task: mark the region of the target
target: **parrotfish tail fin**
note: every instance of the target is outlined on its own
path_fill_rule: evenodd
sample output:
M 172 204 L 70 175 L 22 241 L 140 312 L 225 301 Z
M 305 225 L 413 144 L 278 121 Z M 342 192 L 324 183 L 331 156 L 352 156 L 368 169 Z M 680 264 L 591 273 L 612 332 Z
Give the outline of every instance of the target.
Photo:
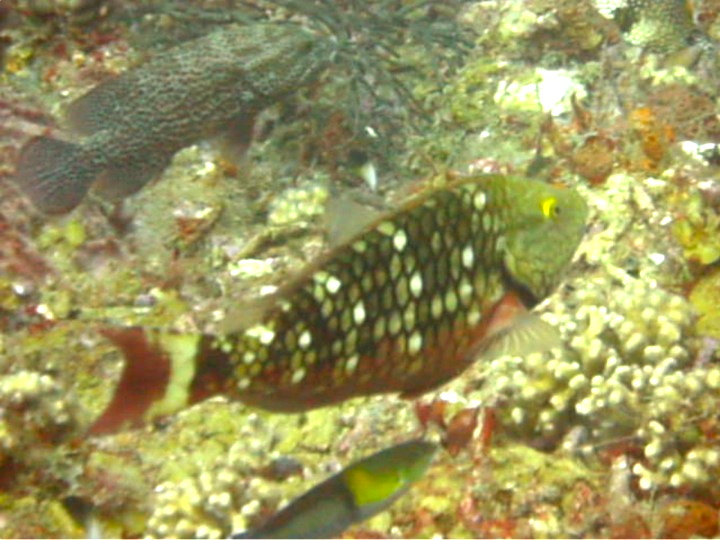
M 211 337 L 198 334 L 181 334 L 137 327 L 123 328 L 106 328 L 100 332 L 116 345 L 124 355 L 125 365 L 115 392 L 108 406 L 90 428 L 87 434 L 96 435 L 111 433 L 127 427 L 138 427 L 155 418 L 171 414 L 216 392 L 218 388 L 217 381 L 226 375 L 222 370 L 226 358 L 217 358 L 210 347 Z
M 99 171 L 95 168 L 82 147 L 78 145 L 43 136 L 31 139 L 24 147 L 21 152 L 14 180 L 20 189 L 40 211 L 50 214 L 60 214 L 68 212 L 78 205 L 85 195 Z

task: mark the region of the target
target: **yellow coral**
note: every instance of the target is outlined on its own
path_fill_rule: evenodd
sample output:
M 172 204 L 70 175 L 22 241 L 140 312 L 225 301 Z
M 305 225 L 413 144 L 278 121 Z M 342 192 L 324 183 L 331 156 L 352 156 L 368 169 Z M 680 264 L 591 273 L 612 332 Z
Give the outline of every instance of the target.
M 690 212 L 688 216 L 675 222 L 673 229 L 674 234 L 682 246 L 687 259 L 696 261 L 703 265 L 709 265 L 720 259 L 720 217 L 713 214 L 703 216 L 701 212 Z
M 720 269 L 717 270 L 703 278 L 694 288 L 689 298 L 699 315 L 697 326 L 697 330 L 699 334 L 713 337 L 720 339 L 720 313 L 717 308 L 720 303 Z

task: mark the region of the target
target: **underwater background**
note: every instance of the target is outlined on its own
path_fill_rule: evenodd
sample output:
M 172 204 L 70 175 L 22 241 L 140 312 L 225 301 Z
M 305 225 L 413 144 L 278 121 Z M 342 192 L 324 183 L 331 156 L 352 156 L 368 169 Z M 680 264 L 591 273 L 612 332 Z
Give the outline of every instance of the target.
M 244 531 L 267 534 L 260 526 L 303 493 L 315 493 L 293 512 L 312 530 L 326 500 L 351 496 L 338 514 L 343 538 L 714 537 L 719 534 L 720 417 L 720 122 L 718 115 L 720 0 L 573 0 L 401 1 L 261 0 L 0 0 L 0 537 L 224 537 Z M 557 340 L 536 350 L 481 351 L 448 382 L 399 394 L 417 383 L 412 362 L 390 371 L 394 387 L 354 355 L 354 329 L 368 323 L 370 298 L 385 285 L 376 272 L 367 287 L 362 280 L 384 258 L 403 253 L 401 277 L 388 277 L 419 302 L 400 332 L 382 318 L 375 336 L 398 335 L 406 351 L 423 352 L 437 329 L 413 324 L 425 308 L 438 322 L 472 320 L 461 280 L 437 302 L 422 300 L 431 286 L 425 277 L 479 264 L 476 256 L 431 233 L 462 224 L 459 207 L 442 205 L 416 225 L 413 202 L 445 197 L 459 179 L 489 174 L 509 192 L 508 206 L 528 195 L 505 178 L 523 177 L 578 193 L 588 207 L 582 238 L 571 262 L 552 272 L 553 289 L 532 297 L 533 314 L 558 332 Z M 299 330 L 283 343 L 292 372 L 265 379 L 260 407 L 241 403 L 255 364 L 232 374 L 241 394 L 226 393 L 212 376 L 186 393 L 187 375 L 171 361 L 193 355 L 171 338 L 134 342 L 138 335 L 220 336 L 250 326 L 257 344 L 274 338 L 245 319 L 260 297 L 273 295 L 314 265 L 345 262 L 344 241 L 379 215 L 393 216 L 380 224 L 374 260 L 357 245 L 348 267 L 359 266 L 357 289 L 322 276 L 323 295 L 349 294 L 327 310 L 338 315 L 345 361 L 325 380 L 305 377 L 321 351 Z M 141 400 L 167 398 L 151 385 L 126 393 L 118 384 L 127 365 L 136 365 L 142 380 L 151 359 L 162 361 L 183 406 L 143 410 L 146 422 L 134 422 L 129 411 Z M 472 198 L 488 253 L 504 243 L 503 232 L 531 226 L 511 212 L 494 208 Z M 304 381 L 329 406 L 277 412 L 265 410 L 292 399 L 287 389 Z M 548 219 L 565 219 L 555 196 L 542 194 L 537 206 Z M 208 345 L 233 357 L 240 345 L 220 341 Z M 545 252 L 576 247 L 570 234 Z M 356 384 L 342 374 L 357 375 L 362 384 L 342 394 L 336 386 Z M 489 283 L 508 269 L 481 268 Z M 299 311 L 294 323 L 316 321 L 313 311 Z M 328 479 L 326 492 L 308 490 Z M 237 75 L 245 85 L 236 100 Z

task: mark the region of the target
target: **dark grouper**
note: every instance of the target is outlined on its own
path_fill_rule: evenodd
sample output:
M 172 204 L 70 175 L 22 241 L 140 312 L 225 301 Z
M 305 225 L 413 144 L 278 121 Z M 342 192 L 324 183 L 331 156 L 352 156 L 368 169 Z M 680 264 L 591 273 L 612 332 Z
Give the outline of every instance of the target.
M 77 144 L 39 136 L 26 144 L 21 153 L 15 179 L 21 189 L 41 211 L 53 214 L 68 212 L 78 204 L 95 181 L 95 190 L 110 200 L 119 200 L 137 191 L 163 171 L 178 150 L 210 135 L 233 132 L 235 139 L 248 140 L 254 114 L 265 107 L 315 80 L 328 64 L 333 52 L 332 42 L 292 25 L 257 24 L 248 26 L 231 25 L 161 53 L 150 61 L 98 86 L 71 104 L 68 111 L 70 127 L 86 138 Z
M 481 355 L 542 349 L 549 329 L 526 311 L 554 291 L 582 236 L 587 212 L 585 203 L 575 191 L 519 178 L 490 175 L 470 177 L 418 194 L 393 212 L 381 218 L 313 264 L 260 305 L 248 305 L 241 328 L 223 335 L 183 334 L 140 327 L 106 329 L 103 333 L 122 349 L 127 363 L 111 403 L 89 432 L 104 433 L 170 413 L 218 393 L 272 411 L 303 411 L 359 396 L 398 391 L 407 396 L 427 391 L 457 376 Z

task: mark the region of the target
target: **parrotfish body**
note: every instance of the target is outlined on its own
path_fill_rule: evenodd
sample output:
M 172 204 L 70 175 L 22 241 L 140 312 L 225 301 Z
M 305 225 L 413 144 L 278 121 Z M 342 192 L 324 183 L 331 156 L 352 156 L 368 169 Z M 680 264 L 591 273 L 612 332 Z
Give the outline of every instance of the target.
M 69 106 L 68 117 L 71 127 L 85 138 L 78 144 L 45 137 L 38 137 L 28 142 L 21 152 L 15 177 L 16 183 L 40 211 L 52 214 L 68 212 L 82 200 L 91 185 L 106 199 L 119 200 L 137 191 L 163 171 L 178 150 L 210 135 L 226 134 L 241 142 L 248 142 L 254 116 L 258 111 L 314 81 L 327 66 L 333 54 L 331 42 L 292 25 L 257 24 L 248 26 L 231 25 L 168 50 L 146 63 L 96 87 Z
M 112 402 L 91 429 L 91 434 L 114 431 L 126 423 L 135 425 L 219 393 L 273 411 L 301 411 L 331 404 L 356 396 L 400 392 L 407 396 L 430 390 L 458 375 L 482 353 L 511 344 L 515 351 L 531 346 L 543 331 L 540 321 L 522 313 L 554 291 L 584 232 L 586 204 L 575 191 L 520 178 L 492 175 L 470 177 L 419 194 L 330 252 L 267 300 L 266 306 L 241 329 L 222 335 L 197 335 L 142 328 L 111 328 L 103 332 L 123 350 L 127 364 Z
M 259 527 L 234 535 L 230 538 L 335 538 L 351 525 L 369 518 L 389 507 L 421 477 L 430 465 L 437 449 L 437 445 L 420 440 L 413 440 L 387 448 L 354 463 L 297 498 Z

